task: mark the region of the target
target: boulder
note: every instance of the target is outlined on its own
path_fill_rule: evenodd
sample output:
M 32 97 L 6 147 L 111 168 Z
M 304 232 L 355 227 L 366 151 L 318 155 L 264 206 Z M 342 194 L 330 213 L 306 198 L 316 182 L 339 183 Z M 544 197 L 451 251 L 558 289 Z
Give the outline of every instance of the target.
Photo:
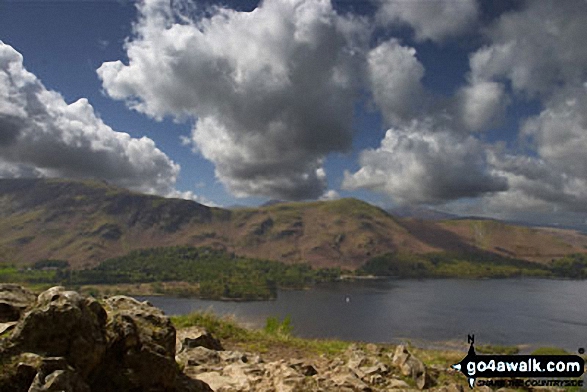
M 304 360 L 298 359 L 293 359 L 288 362 L 289 366 L 296 371 L 304 376 L 312 376 L 317 374 L 318 372 L 316 369 L 315 365 L 308 362 Z
M 162 311 L 148 303 L 138 301 L 132 298 L 124 296 L 115 296 L 106 299 L 104 304 L 108 317 L 108 321 L 106 326 L 107 354 L 103 363 L 92 382 L 95 387 L 102 391 L 113 390 L 169 390 L 173 388 L 178 369 L 175 359 L 175 329 L 168 317 L 164 315 Z
M 288 392 L 301 391 L 305 390 L 304 385 L 304 376 L 283 362 L 278 363 L 270 369 L 270 378 L 273 382 L 274 389 L 278 391 Z
M 368 392 L 372 391 L 371 387 L 360 379 L 352 372 L 341 372 L 334 374 L 331 378 L 331 380 L 338 389 L 341 390 L 359 391 Z
M 93 298 L 86 298 L 73 291 L 68 291 L 61 287 L 53 287 L 39 295 L 32 308 L 23 315 L 21 320 L 15 328 L 10 338 L 11 347 L 21 352 L 31 352 L 39 354 L 45 357 L 64 357 L 71 366 L 84 378 L 92 372 L 103 359 L 106 348 L 106 343 L 104 327 L 106 322 L 106 313 L 100 304 Z
M 176 377 L 175 386 L 175 392 L 214 392 L 209 385 L 204 382 L 203 381 L 191 378 L 184 374 L 180 374 Z
M 54 287 L 42 293 L 30 305 L 21 308 L 26 309 L 10 335 L 0 339 L 0 391 L 23 392 L 59 391 L 72 392 L 148 391 L 153 392 L 189 392 L 212 391 L 204 382 L 190 379 L 180 373 L 178 365 L 175 361 L 175 329 L 163 312 L 149 304 L 128 297 L 118 296 L 106 299 L 103 305 L 97 301 L 61 287 Z M 12 292 L 20 291 L 11 287 Z M 201 346 L 196 349 L 207 350 Z
M 221 358 L 218 352 L 202 347 L 198 347 L 191 349 L 182 351 L 181 353 L 176 356 L 176 361 L 181 364 L 189 366 L 216 365 L 221 362 Z
M 218 354 L 223 362 L 230 363 L 238 362 L 247 363 L 258 363 L 261 357 L 257 356 L 249 356 L 248 354 L 237 351 L 219 351 Z
M 43 392 L 47 391 L 64 392 L 91 392 L 89 387 L 84 380 L 67 362 L 64 358 L 44 358 L 40 367 L 28 391 L 29 392 Z
M 404 345 L 398 345 L 393 355 L 392 364 L 400 369 L 401 373 L 405 376 L 409 376 L 413 378 L 416 383 L 416 385 L 419 389 L 423 389 L 427 387 L 429 383 L 426 368 L 423 362 L 411 354 Z
M 388 381 L 388 388 L 393 389 L 406 389 L 411 387 L 404 381 L 399 379 L 391 379 L 389 380 Z
M 13 284 L 0 284 L 0 323 L 13 322 L 18 320 L 26 308 L 32 304 L 36 299 L 35 294 L 19 285 Z
M 267 374 L 268 369 L 263 369 L 257 365 L 241 363 L 233 363 L 220 367 L 216 370 L 200 372 L 194 375 L 200 380 L 206 383 L 216 392 L 223 391 L 259 391 L 272 390 L 268 386 L 260 388 L 259 383 L 263 381 L 262 376 Z M 264 382 L 270 382 L 274 377 L 264 377 Z
M 11 330 L 17 325 L 17 321 L 13 321 L 11 322 L 6 322 L 0 323 L 0 336 L 5 333 L 9 332 Z
M 195 327 L 191 327 L 182 332 L 178 347 L 176 352 L 181 352 L 182 350 L 191 348 L 200 347 L 204 347 L 211 350 L 221 351 L 224 350 L 219 340 L 216 338 L 204 328 Z

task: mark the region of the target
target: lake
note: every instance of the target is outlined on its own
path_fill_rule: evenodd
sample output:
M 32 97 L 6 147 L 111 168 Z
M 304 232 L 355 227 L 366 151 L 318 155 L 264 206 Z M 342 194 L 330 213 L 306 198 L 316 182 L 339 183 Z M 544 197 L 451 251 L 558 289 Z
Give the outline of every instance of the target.
M 241 322 L 249 326 L 262 327 L 267 317 L 276 316 L 282 318 L 290 314 L 295 335 L 310 338 L 333 338 L 370 342 L 396 342 L 409 340 L 418 345 L 429 346 L 466 343 L 467 334 L 475 334 L 476 344 L 528 345 L 524 351 L 540 346 L 555 346 L 564 348 L 575 354 L 580 347 L 587 348 L 587 281 L 531 279 L 477 280 L 442 279 L 432 280 L 392 280 L 344 282 L 325 284 L 303 291 L 279 291 L 277 300 L 265 302 L 226 302 L 167 297 L 143 297 L 170 315 L 188 313 L 195 310 L 209 310 L 222 315 L 232 314 Z

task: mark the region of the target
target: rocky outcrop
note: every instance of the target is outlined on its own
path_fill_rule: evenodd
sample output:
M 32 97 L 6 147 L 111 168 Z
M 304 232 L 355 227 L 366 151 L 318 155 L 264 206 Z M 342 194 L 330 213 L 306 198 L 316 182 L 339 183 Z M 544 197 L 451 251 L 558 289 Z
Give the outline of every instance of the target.
M 17 321 L 20 317 L 22 313 L 36 298 L 34 294 L 18 285 L 12 284 L 0 284 L 0 323 L 4 323 Z
M 258 354 L 236 351 L 218 351 L 201 346 L 191 347 L 184 346 L 175 358 L 188 376 L 204 381 L 216 392 L 256 392 L 267 391 L 282 392 L 343 391 L 351 392 L 358 391 L 417 391 L 423 388 L 422 377 L 427 381 L 426 388 L 433 383 L 426 367 L 402 346 L 397 351 L 398 355 L 407 355 L 408 359 L 394 364 L 395 355 L 386 355 L 377 345 L 366 345 L 364 349 L 352 344 L 343 355 L 333 358 L 322 356 L 313 360 L 292 358 L 267 361 Z M 453 390 L 459 387 L 452 385 L 436 386 L 436 390 Z M 185 340 L 185 336 L 179 336 L 178 341 Z M 196 334 L 208 333 L 197 330 Z M 420 365 L 425 369 L 417 368 L 416 364 Z M 184 335 L 186 331 L 181 331 L 180 335 Z
M 53 287 L 36 297 L 23 288 L 0 286 L 0 298 L 8 298 L 17 292 L 22 301 L 12 301 L 21 312 L 11 333 L 6 332 L 0 341 L 0 392 L 7 391 L 39 392 L 46 391 L 87 392 L 134 391 L 164 392 L 179 391 L 211 391 L 204 382 L 191 379 L 181 373 L 175 359 L 176 331 L 168 318 L 158 309 L 147 303 L 123 296 L 110 297 L 102 302 L 59 287 Z
M 426 368 L 422 361 L 412 355 L 404 345 L 398 345 L 392 358 L 392 363 L 401 370 L 402 375 L 411 377 L 415 381 L 418 388 L 423 390 L 429 383 L 429 377 L 427 374 Z

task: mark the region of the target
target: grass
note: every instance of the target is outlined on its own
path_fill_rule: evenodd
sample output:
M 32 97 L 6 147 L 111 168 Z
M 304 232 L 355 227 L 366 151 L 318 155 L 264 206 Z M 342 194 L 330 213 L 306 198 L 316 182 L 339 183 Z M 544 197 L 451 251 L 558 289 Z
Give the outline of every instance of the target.
M 368 352 L 366 343 L 346 341 L 333 339 L 304 339 L 292 335 L 291 320 L 287 317 L 281 321 L 274 317 L 268 318 L 264 329 L 251 329 L 241 326 L 231 317 L 220 317 L 210 312 L 195 312 L 187 315 L 172 316 L 171 320 L 176 328 L 180 329 L 195 326 L 202 327 L 222 341 L 223 345 L 254 352 L 277 354 L 278 358 L 285 358 L 295 355 L 309 357 L 323 355 L 328 358 L 332 358 L 342 355 L 352 344 Z M 428 366 L 436 365 L 448 369 L 452 364 L 460 362 L 466 354 L 462 351 L 423 349 L 408 344 L 409 351 Z M 377 344 L 384 354 L 378 358 L 382 361 L 391 366 L 391 359 L 388 355 L 393 355 L 396 346 L 389 344 Z M 462 382 L 462 375 L 441 372 L 441 376 L 449 383 L 454 382 Z M 403 379 L 410 384 L 414 382 L 410 379 Z M 494 350 L 499 350 L 499 346 L 494 346 Z
M 567 351 L 561 348 L 555 347 L 540 347 L 532 352 L 531 355 L 568 355 L 571 354 Z
M 518 354 L 520 349 L 516 346 L 496 345 L 492 345 L 486 344 L 488 345 L 480 345 L 475 347 L 477 352 L 481 354 L 492 354 L 509 355 Z
M 186 315 L 172 316 L 171 320 L 176 328 L 180 329 L 195 326 L 202 327 L 220 339 L 245 348 L 251 351 L 266 352 L 274 350 L 297 350 L 312 354 L 324 354 L 328 356 L 333 356 L 344 352 L 351 343 L 339 340 L 321 339 L 302 339 L 292 335 L 290 322 L 288 317 L 281 322 L 275 318 L 269 318 L 265 329 L 248 329 L 241 326 L 232 318 L 220 317 L 209 312 L 196 312 Z

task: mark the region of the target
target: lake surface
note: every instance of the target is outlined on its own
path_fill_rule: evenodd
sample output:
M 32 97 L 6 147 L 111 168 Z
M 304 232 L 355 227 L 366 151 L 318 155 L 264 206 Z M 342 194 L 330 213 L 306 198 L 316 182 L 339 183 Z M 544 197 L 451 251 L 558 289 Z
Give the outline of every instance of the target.
M 237 320 L 251 326 L 262 327 L 267 317 L 290 315 L 296 336 L 314 338 L 328 338 L 372 342 L 394 342 L 410 340 L 414 343 L 434 346 L 434 342 L 466 342 L 467 334 L 475 334 L 476 344 L 528 345 L 527 350 L 540 346 L 555 346 L 564 348 L 575 354 L 580 347 L 587 348 L 587 281 L 526 279 L 482 280 L 443 279 L 439 280 L 397 280 L 344 282 L 321 285 L 307 291 L 279 291 L 277 300 L 265 302 L 225 302 L 169 297 L 143 297 L 164 310 L 168 315 L 183 314 L 196 310 L 210 310 L 218 314 L 235 316 Z

